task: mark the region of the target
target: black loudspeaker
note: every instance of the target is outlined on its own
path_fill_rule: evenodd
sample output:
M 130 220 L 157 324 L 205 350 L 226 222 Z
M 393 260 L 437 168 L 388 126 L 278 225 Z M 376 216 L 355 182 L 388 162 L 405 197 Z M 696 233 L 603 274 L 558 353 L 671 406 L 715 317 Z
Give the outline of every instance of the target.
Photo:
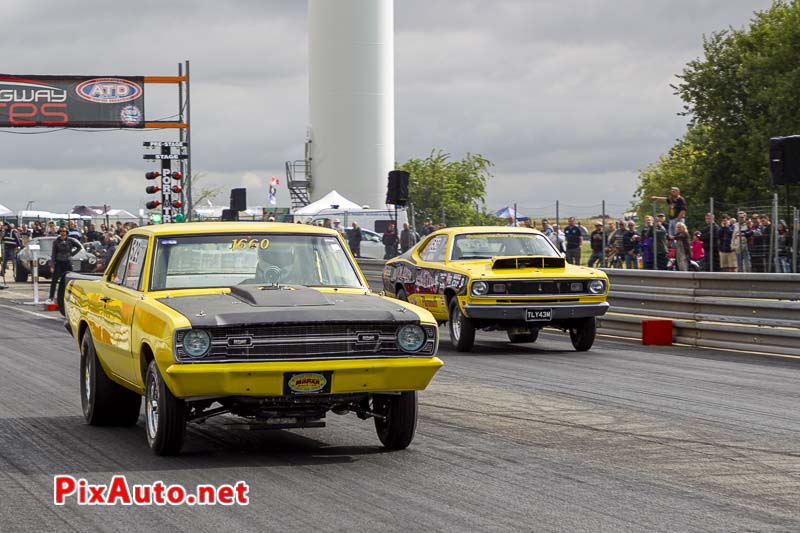
M 800 136 L 777 137 L 771 138 L 769 145 L 770 171 L 774 186 L 800 183 Z
M 405 206 L 409 198 L 409 173 L 401 170 L 394 170 L 389 172 L 388 181 L 386 204 L 393 205 Z
M 230 200 L 230 210 L 236 212 L 243 211 L 247 209 L 246 202 L 246 188 L 235 188 L 231 189 Z
M 239 219 L 238 215 L 238 211 L 236 211 L 229 209 L 223 209 L 221 216 L 221 221 L 238 221 Z

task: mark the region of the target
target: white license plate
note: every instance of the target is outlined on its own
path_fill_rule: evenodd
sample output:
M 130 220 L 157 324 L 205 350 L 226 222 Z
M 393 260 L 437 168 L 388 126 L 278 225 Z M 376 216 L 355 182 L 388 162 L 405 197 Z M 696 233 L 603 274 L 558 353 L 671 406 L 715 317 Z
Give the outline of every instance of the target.
M 526 308 L 525 321 L 550 321 L 552 318 L 552 309 L 546 309 Z

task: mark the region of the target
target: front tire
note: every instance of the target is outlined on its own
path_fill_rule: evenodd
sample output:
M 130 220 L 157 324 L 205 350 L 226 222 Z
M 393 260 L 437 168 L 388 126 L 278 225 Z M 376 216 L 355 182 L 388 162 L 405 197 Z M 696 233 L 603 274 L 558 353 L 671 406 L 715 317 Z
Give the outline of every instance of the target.
M 507 334 L 510 342 L 515 343 L 532 343 L 536 341 L 539 333 L 539 329 L 532 328 L 526 333 L 516 333 L 511 330 L 507 330 Z
M 398 395 L 373 395 L 373 409 L 377 414 L 384 415 L 385 419 L 374 418 L 377 435 L 384 447 L 390 450 L 401 450 L 407 448 L 414 438 L 417 422 L 418 411 L 417 394 L 415 390 L 408 392 L 403 392 Z
M 595 317 L 590 317 L 581 319 L 575 320 L 569 325 L 569 333 L 572 344 L 576 351 L 588 351 L 592 346 L 596 336 L 596 322 Z
M 184 439 L 187 421 L 186 414 L 186 406 L 184 401 L 175 397 L 166 385 L 161 376 L 156 362 L 154 360 L 149 363 L 146 379 L 145 390 L 145 427 L 149 446 L 155 454 L 164 456 L 180 454 Z
M 472 320 L 464 316 L 459 307 L 457 298 L 453 297 L 450 302 L 449 309 L 449 319 L 448 324 L 450 335 L 451 343 L 456 350 L 460 352 L 467 352 L 471 350 L 474 344 L 476 328 Z
M 131 426 L 137 424 L 141 405 L 141 395 L 129 390 L 114 382 L 108 377 L 98 359 L 91 334 L 88 330 L 83 336 L 81 344 L 80 379 L 80 386 L 82 409 L 86 421 L 89 425 L 98 426 Z

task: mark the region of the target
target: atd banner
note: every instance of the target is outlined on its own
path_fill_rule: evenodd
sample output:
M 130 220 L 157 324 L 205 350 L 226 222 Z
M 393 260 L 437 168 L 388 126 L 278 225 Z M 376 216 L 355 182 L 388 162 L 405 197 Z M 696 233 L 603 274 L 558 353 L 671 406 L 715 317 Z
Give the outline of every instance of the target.
M 59 127 L 82 128 L 143 128 L 145 123 L 144 110 L 144 77 L 106 77 L 31 75 L 17 76 L 0 74 L 0 127 Z

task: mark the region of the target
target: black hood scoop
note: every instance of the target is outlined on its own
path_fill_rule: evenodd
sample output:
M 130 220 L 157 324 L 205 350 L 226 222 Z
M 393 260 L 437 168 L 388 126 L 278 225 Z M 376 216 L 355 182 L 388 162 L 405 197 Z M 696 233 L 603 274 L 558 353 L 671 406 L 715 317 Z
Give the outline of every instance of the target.
M 179 296 L 159 298 L 158 301 L 185 316 L 194 327 L 337 323 L 369 324 L 390 322 L 399 324 L 420 322 L 417 314 L 390 300 L 374 295 L 336 293 L 324 293 L 312 288 L 300 286 L 274 286 L 253 284 L 232 286 L 229 293 Z
M 317 290 L 302 286 L 292 286 L 288 285 L 280 286 L 253 284 L 255 285 L 237 285 L 230 288 L 232 296 L 248 304 L 258 307 L 287 307 L 333 305 L 326 295 Z

